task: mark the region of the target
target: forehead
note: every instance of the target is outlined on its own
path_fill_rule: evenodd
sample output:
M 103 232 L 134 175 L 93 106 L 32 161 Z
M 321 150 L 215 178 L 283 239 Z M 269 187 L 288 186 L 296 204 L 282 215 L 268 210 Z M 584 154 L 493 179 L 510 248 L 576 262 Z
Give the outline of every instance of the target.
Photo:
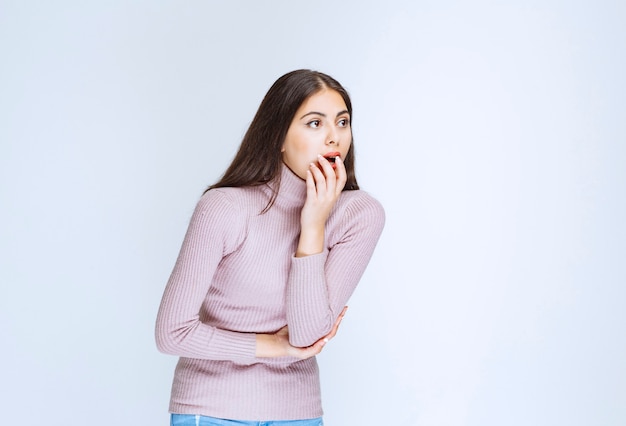
M 301 105 L 298 112 L 304 112 L 315 111 L 323 113 L 335 114 L 339 112 L 347 109 L 345 102 L 339 92 L 331 89 L 323 89 L 315 93 L 307 98 Z

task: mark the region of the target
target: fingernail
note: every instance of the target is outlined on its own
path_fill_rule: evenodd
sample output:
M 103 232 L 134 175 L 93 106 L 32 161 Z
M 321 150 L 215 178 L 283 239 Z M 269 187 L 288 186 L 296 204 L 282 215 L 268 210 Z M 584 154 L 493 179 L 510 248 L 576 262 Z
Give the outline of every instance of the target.
M 328 343 L 329 341 L 329 339 L 328 338 L 324 338 L 323 341 L 324 343 Z

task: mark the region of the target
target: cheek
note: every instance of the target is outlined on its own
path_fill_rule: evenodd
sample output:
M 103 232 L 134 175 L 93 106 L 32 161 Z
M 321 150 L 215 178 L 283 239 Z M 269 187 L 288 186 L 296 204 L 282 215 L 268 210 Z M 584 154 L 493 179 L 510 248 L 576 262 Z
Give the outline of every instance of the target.
M 289 166 L 292 170 L 301 177 L 305 175 L 308 165 L 311 161 L 311 155 L 307 150 L 307 146 L 299 140 L 292 138 L 283 147 L 282 158 L 283 162 Z
M 346 145 L 342 147 L 344 152 L 342 154 L 343 157 L 345 158 L 350 150 L 351 148 L 351 134 L 350 134 L 348 139 L 348 143 Z
M 288 168 L 302 179 L 306 179 L 306 173 L 308 169 L 310 161 L 306 155 L 297 151 L 293 149 L 289 149 L 283 152 L 282 159 L 283 162 Z
M 289 141 L 290 143 L 285 147 L 287 152 L 290 157 L 294 159 L 298 158 L 301 161 L 305 161 L 309 162 L 313 160 L 317 154 L 318 148 L 309 138 L 301 137 L 294 137 Z

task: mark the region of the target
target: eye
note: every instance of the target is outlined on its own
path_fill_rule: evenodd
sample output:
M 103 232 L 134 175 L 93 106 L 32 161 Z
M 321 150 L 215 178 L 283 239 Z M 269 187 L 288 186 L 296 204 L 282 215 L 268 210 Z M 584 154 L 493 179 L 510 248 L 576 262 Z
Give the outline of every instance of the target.
M 338 124 L 339 127 L 348 127 L 350 123 L 350 120 L 347 118 L 343 118 L 339 120 L 337 124 Z
M 307 123 L 307 127 L 308 126 L 312 128 L 318 128 L 321 124 L 321 120 L 317 119 L 313 120 L 311 120 L 311 121 Z

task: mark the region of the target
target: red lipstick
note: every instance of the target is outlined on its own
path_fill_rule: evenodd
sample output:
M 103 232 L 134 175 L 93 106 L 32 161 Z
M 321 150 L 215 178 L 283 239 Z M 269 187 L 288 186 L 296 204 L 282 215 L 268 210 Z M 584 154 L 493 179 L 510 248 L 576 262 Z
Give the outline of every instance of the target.
M 336 152 L 329 152 L 323 155 L 323 157 L 327 159 L 332 167 L 335 168 L 336 168 L 336 166 L 335 162 L 338 157 L 340 157 L 340 153 L 335 151 Z

